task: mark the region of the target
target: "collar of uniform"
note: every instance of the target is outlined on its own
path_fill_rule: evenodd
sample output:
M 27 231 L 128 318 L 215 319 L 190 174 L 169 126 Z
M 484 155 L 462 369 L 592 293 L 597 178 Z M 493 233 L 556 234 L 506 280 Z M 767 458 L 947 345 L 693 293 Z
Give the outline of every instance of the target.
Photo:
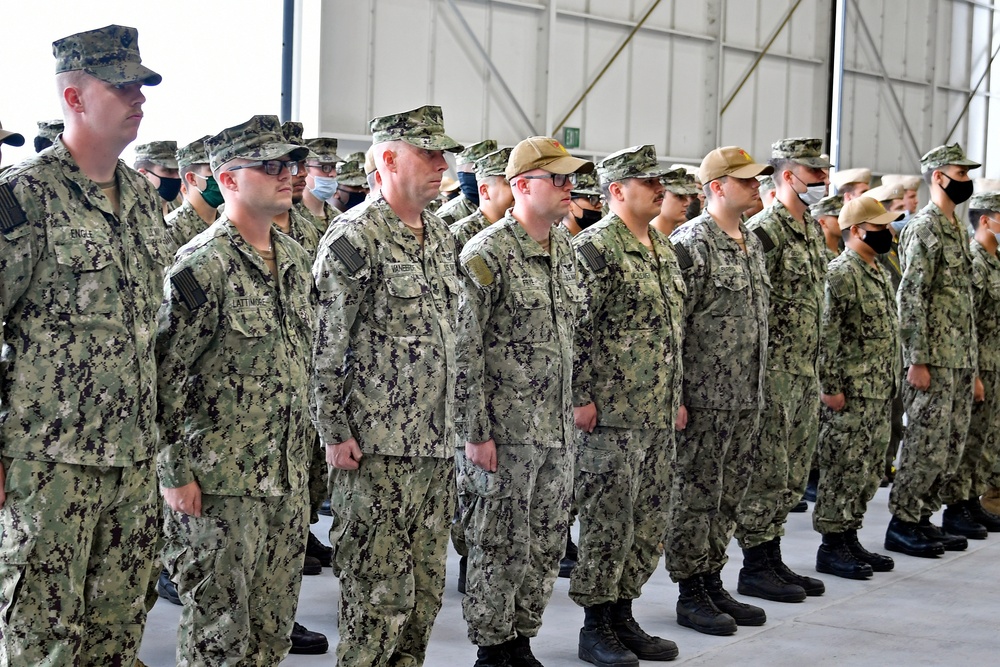
M 743 252 L 743 247 L 733 238 L 724 231 L 721 228 L 711 215 L 706 209 L 702 214 L 706 219 L 706 223 L 710 222 L 712 224 L 705 224 L 708 232 L 716 246 L 722 249 L 735 250 Z M 748 240 L 750 234 L 742 220 L 739 222 L 739 229 L 746 244 Z
M 803 221 L 801 223 L 795 219 L 785 205 L 780 201 L 776 199 L 772 207 L 779 220 L 794 234 L 802 238 L 811 238 L 817 235 L 819 230 L 807 207 L 803 214 Z
M 849 260 L 854 262 L 861 266 L 869 275 L 880 282 L 884 281 L 887 277 L 884 270 L 876 260 L 874 266 L 870 265 L 855 251 L 846 246 L 843 252 L 846 253 Z
M 411 253 L 418 257 L 423 253 L 420 243 L 414 235 L 380 193 L 372 204 L 371 208 L 378 211 L 384 224 L 389 227 L 390 236 Z M 422 210 L 420 215 L 424 226 L 424 249 L 429 239 L 428 218 L 426 210 Z
M 627 226 L 621 218 L 612 212 L 609 217 L 613 226 L 620 239 L 622 249 L 626 252 L 631 253 L 638 254 L 645 257 L 649 255 L 649 251 L 638 239 Z
M 1000 271 L 1000 258 L 999 258 L 988 251 L 979 242 L 975 237 L 971 237 L 970 248 L 972 254 L 981 256 L 986 263 L 990 266 L 990 270 Z
M 221 222 L 234 248 L 243 255 L 245 259 L 269 279 L 273 277 L 263 258 L 258 253 L 242 236 L 239 231 L 229 218 L 225 217 Z M 272 245 L 276 252 L 276 259 L 279 277 L 283 275 L 287 269 L 290 258 L 285 250 L 285 242 L 292 240 L 287 235 L 274 229 L 274 224 L 271 228 Z
M 547 252 L 540 244 L 530 237 L 522 225 L 514 217 L 508 210 L 508 216 L 510 220 L 509 224 L 512 230 L 514 237 L 519 243 L 523 256 L 527 257 L 540 256 L 549 257 L 551 251 L 552 231 L 549 232 L 550 240 L 550 252 Z
M 925 209 L 931 213 L 936 220 L 940 230 L 944 234 L 957 237 L 966 231 L 967 225 L 953 214 L 953 218 L 949 218 L 932 200 Z

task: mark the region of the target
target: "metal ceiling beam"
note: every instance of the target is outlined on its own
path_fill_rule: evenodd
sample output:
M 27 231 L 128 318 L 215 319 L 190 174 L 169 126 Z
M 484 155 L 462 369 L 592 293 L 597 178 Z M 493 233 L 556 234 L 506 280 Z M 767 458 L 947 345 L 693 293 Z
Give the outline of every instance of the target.
M 994 51 L 982 75 L 976 85 L 968 95 L 964 105 L 962 111 L 956 119 L 951 129 L 942 144 L 948 144 L 961 121 L 967 112 L 980 87 L 990 72 L 994 61 L 1000 51 L 1000 45 Z

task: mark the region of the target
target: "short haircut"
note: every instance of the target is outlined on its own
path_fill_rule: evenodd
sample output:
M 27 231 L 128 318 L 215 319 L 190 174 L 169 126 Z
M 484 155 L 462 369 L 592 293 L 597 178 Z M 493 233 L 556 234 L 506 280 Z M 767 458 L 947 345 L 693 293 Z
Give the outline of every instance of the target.
M 984 216 L 988 216 L 992 213 L 996 213 L 997 212 L 986 209 L 969 209 L 969 218 L 972 225 L 977 228 L 979 227 L 981 218 Z

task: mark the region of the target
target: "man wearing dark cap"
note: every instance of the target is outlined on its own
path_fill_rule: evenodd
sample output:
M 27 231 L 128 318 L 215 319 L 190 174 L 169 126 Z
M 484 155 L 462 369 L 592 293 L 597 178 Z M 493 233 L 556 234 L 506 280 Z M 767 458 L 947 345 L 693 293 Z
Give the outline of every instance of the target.
M 930 201 L 904 228 L 899 241 L 902 275 L 897 295 L 906 382 L 902 387 L 907 423 L 899 469 L 888 500 L 892 517 L 886 533 L 885 548 L 912 556 L 935 557 L 945 550 L 965 550 L 968 538 L 985 539 L 987 529 L 970 516 L 966 500 L 951 481 L 961 460 L 969 426 L 974 395 L 981 399 L 984 387 L 977 377 L 978 353 L 972 285 L 973 267 L 966 224 L 957 217 L 954 209 L 971 197 L 974 188 L 968 172 L 981 165 L 967 158 L 960 144 L 935 147 L 921 158 L 921 171 L 930 191 Z M 948 503 L 941 528 L 930 523 L 930 516 L 939 510 L 943 501 Z
M 436 215 L 444 221 L 447 225 L 451 225 L 475 212 L 479 204 L 479 199 L 475 163 L 478 159 L 498 149 L 497 140 L 487 139 L 468 146 L 456 156 L 456 169 L 460 194 L 444 204 L 436 211 Z
M 575 321 L 584 298 L 569 234 L 557 223 L 566 215 L 577 172 L 592 172 L 594 164 L 572 156 L 554 139 L 539 136 L 523 140 L 512 150 L 505 173 L 513 190 L 514 204 L 505 216 L 468 242 L 460 255 L 464 288 L 459 317 L 458 364 L 466 376 L 463 384 L 465 457 L 458 462 L 458 486 L 470 501 L 462 518 L 469 551 L 467 587 L 462 606 L 470 640 L 479 647 L 476 665 L 536 665 L 529 639 L 537 635 L 565 547 L 573 471 L 572 355 Z
M 178 166 L 176 158 L 177 141 L 155 141 L 135 146 L 135 155 L 134 168 L 146 177 L 151 182 L 163 201 L 163 215 L 165 216 L 178 207 L 184 200 L 180 197 L 181 181 L 178 172 Z
M 2 125 L 0 125 L 0 149 L 4 145 L 9 145 L 15 147 L 21 147 L 24 143 L 24 138 L 22 134 L 3 129 Z M 2 163 L 2 151 L 0 151 L 0 163 Z
M 301 211 L 309 213 L 321 238 L 332 221 L 340 211 L 328 202 L 339 191 L 339 173 L 337 167 L 342 160 L 337 154 L 338 141 L 334 138 L 322 137 L 305 140 L 305 145 L 311 151 L 306 160 L 306 187 L 302 194 Z M 364 182 L 363 172 L 360 180 Z
M 640 660 L 672 661 L 679 653 L 674 642 L 647 634 L 634 619 L 632 605 L 658 564 L 669 504 L 675 448 L 674 430 L 686 427 L 687 414 L 680 402 L 684 282 L 669 239 L 648 225 L 659 213 L 665 190 L 661 180 L 666 171 L 657 163 L 655 147 L 643 144 L 615 152 L 597 164 L 597 173 L 611 213 L 573 238 L 586 296 L 575 331 L 574 419 L 577 426 L 574 495 L 580 525 L 579 558 L 572 575 L 569 596 L 584 609 L 585 618 L 579 641 L 579 657 L 596 665 L 638 666 Z
M 365 169 L 366 157 L 364 152 L 357 152 L 349 155 L 341 162 L 337 164 L 336 191 L 332 198 L 331 203 L 337 211 L 344 212 L 364 202 L 370 190 L 370 186 Z
M 142 86 L 160 83 L 160 76 L 140 63 L 136 29 L 113 25 L 60 39 L 52 45 L 66 129 L 53 146 L 0 175 L 0 313 L 5 341 L 16 352 L 0 376 L 0 439 L 3 463 L 0 467 L 0 605 L 6 610 L 0 622 L 6 660 L 18 665 L 133 665 L 145 622 L 144 598 L 158 525 L 156 479 L 152 463 L 157 443 L 156 414 L 155 315 L 162 296 L 162 278 L 171 258 L 155 188 L 117 158 L 136 137 L 143 112 Z
M 291 178 L 290 184 L 292 188 L 292 207 L 276 216 L 274 222 L 280 231 L 290 236 L 306 250 L 311 259 L 315 258 L 321 235 L 310 212 L 302 203 L 307 184 L 306 163 L 309 153 L 306 148 L 306 155 L 297 167 L 297 171 Z M 305 148 L 302 123 L 287 120 L 282 126 L 283 135 L 287 143 Z
M 753 466 L 766 370 L 768 288 L 762 244 L 742 223 L 742 213 L 758 199 L 758 175 L 772 173 L 772 167 L 756 163 L 742 148 L 734 146 L 715 149 L 704 158 L 698 173 L 706 195 L 706 207 L 700 216 L 678 228 L 671 237 L 686 286 L 681 404 L 687 409 L 687 426 L 677 434 L 677 453 L 667 533 L 664 539 L 666 564 L 672 580 L 678 583 L 677 623 L 711 635 L 730 635 L 737 631 L 737 625 L 760 626 L 767 620 L 763 609 L 735 601 L 723 587 L 721 572 L 727 560 L 726 549 L 733 536 L 739 503 L 745 494 Z
M 169 272 L 158 320 L 157 349 L 161 442 L 157 468 L 166 506 L 164 560 L 184 606 L 178 631 L 177 664 L 235 664 L 248 657 L 261 664 L 278 664 L 289 651 L 307 531 L 308 472 L 315 434 L 309 419 L 307 386 L 311 362 L 315 300 L 307 254 L 296 242 L 272 229 L 273 216 L 291 207 L 291 177 L 308 150 L 285 142 L 276 116 L 256 116 L 205 141 L 210 163 L 226 202 L 225 214 L 191 243 Z
M 783 562 L 779 545 L 788 513 L 800 502 L 805 489 L 818 436 L 820 399 L 817 372 L 820 317 L 827 260 L 823 235 L 807 208 L 825 197 L 830 163 L 821 155 L 822 143 L 818 138 L 784 139 L 772 144 L 771 160 L 776 196 L 774 203 L 749 220 L 746 227 L 761 240 L 771 284 L 765 404 L 755 467 L 741 507 L 736 536 L 744 552 L 744 565 L 739 576 L 739 593 L 781 602 L 795 602 L 824 593 L 823 581 L 793 573 Z
M 454 509 L 454 380 L 456 373 L 454 326 L 459 290 L 455 241 L 445 225 L 425 208 L 436 195 L 447 164 L 443 155 L 463 148 L 444 133 L 441 107 L 428 106 L 372 119 L 373 153 L 382 188 L 367 202 L 337 217 L 325 234 L 312 272 L 320 299 L 312 384 L 313 416 L 332 471 L 330 483 L 333 520 L 330 539 L 335 549 L 333 565 L 341 586 L 337 659 L 343 665 L 422 664 L 444 588 L 448 535 Z
M 64 129 L 64 124 L 62 119 L 55 119 L 44 121 L 37 121 L 37 134 L 34 140 L 34 149 L 37 154 L 54 143 L 56 138 Z
M 840 253 L 843 240 L 838 220 L 839 215 L 844 203 L 844 198 L 838 194 L 825 197 L 808 208 L 811 214 L 822 230 L 824 241 L 824 255 L 828 261 L 833 261 Z
M 681 225 L 687 221 L 686 210 L 690 197 L 686 172 L 681 169 L 673 169 L 664 173 L 662 179 L 665 189 L 664 196 L 659 214 L 649 225 L 668 236 Z
M 571 236 L 575 236 L 585 229 L 599 221 L 603 216 L 604 198 L 596 177 L 593 173 L 582 173 L 577 175 L 577 182 L 571 191 L 570 207 L 568 212 L 561 222 Z
M 512 148 L 504 148 L 481 157 L 475 163 L 475 173 L 478 190 L 479 206 L 473 214 L 452 224 L 449 229 L 455 237 L 459 251 L 475 235 L 490 225 L 504 217 L 507 210 L 513 203 L 513 196 L 510 185 L 506 179 L 505 172 Z
M 218 208 L 223 202 L 221 190 L 211 171 L 208 155 L 205 149 L 204 141 L 210 137 L 205 136 L 178 149 L 176 157 L 184 201 L 182 205 L 167 215 L 165 221 L 174 244 L 179 248 L 204 230 L 218 218 Z

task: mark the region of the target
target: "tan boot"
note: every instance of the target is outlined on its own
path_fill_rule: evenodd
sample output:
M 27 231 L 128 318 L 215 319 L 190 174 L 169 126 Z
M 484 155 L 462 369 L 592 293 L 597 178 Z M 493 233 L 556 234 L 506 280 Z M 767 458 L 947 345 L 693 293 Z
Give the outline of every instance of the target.
M 981 504 L 985 510 L 994 514 L 1000 514 L 1000 488 L 990 487 L 980 499 Z

